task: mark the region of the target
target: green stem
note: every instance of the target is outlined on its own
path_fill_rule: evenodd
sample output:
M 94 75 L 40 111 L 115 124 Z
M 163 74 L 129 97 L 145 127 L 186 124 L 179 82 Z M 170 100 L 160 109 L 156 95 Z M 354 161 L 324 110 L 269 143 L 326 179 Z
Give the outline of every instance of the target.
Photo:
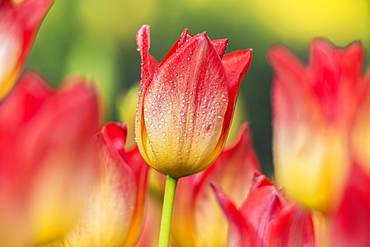
M 160 231 L 159 240 L 159 247 L 169 247 L 170 235 L 171 223 L 173 208 L 176 189 L 178 178 L 173 178 L 167 175 L 166 178 L 166 182 L 164 196 L 164 200 L 162 210 L 162 215 Z

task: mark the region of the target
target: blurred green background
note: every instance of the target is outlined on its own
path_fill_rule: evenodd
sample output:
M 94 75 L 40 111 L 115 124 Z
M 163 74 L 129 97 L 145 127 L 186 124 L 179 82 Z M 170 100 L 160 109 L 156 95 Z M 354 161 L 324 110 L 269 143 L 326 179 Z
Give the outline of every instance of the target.
M 136 49 L 135 34 L 143 24 L 151 25 L 151 53 L 160 61 L 172 46 L 184 28 L 188 28 L 190 33 L 195 34 L 206 31 L 210 39 L 229 38 L 228 52 L 241 49 L 253 48 L 253 61 L 251 67 L 242 84 L 235 129 L 240 125 L 241 121 L 248 120 L 253 134 L 253 142 L 264 170 L 270 176 L 272 172 L 270 87 L 272 80 L 272 73 L 265 56 L 267 48 L 272 44 L 277 43 L 287 46 L 306 62 L 309 42 L 313 37 L 326 37 L 338 46 L 344 46 L 355 40 L 361 40 L 367 49 L 367 57 L 370 58 L 370 2 L 365 0 L 213 0 L 98 0 L 56 0 L 42 25 L 27 67 L 40 71 L 53 85 L 57 85 L 66 75 L 77 74 L 86 76 L 94 82 L 99 90 L 106 111 L 105 120 L 121 121 L 123 117 L 130 118 L 135 111 L 135 96 L 138 89 L 133 89 L 134 95 L 131 105 L 123 96 L 134 85 L 140 80 L 140 56 Z M 235 130 L 231 133 L 235 137 Z

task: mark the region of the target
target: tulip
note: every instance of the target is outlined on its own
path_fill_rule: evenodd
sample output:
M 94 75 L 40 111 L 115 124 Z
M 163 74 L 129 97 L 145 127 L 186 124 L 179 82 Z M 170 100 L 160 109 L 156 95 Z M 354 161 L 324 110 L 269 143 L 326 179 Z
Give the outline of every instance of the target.
M 179 180 L 175 202 L 172 231 L 171 233 L 173 246 L 226 246 L 227 242 L 227 221 L 214 196 L 210 184 L 211 182 L 221 187 L 239 206 L 247 195 L 250 187 L 254 172 L 259 170 L 259 166 L 257 158 L 251 143 L 248 125 L 244 124 L 240 129 L 238 137 L 235 142 L 226 145 L 220 155 L 210 167 L 203 171 L 193 176 L 183 178 Z
M 317 39 L 312 42 L 309 66 L 306 66 L 285 48 L 278 46 L 273 46 L 268 53 L 269 59 L 275 73 L 272 94 L 273 122 L 273 146 L 276 176 L 278 184 L 283 186 L 288 196 L 309 207 L 325 212 L 334 211 L 341 198 L 350 167 L 348 146 L 350 129 L 363 91 L 363 79 L 361 74 L 363 62 L 363 47 L 358 41 L 343 49 L 336 48 L 326 40 Z
M 229 222 L 228 246 L 236 246 L 241 247 L 248 246 L 265 247 L 315 246 L 315 240 L 313 224 L 311 214 L 298 206 L 288 201 L 274 186 L 264 175 L 256 173 L 253 179 L 251 188 L 247 198 L 238 208 L 233 201 L 218 187 L 213 184 L 213 188 L 222 209 Z
M 53 1 L 51 0 L 25 0 L 17 4 L 10 0 L 2 0 L 0 3 L 0 61 L 1 65 L 0 80 L 0 100 L 11 90 L 26 62 L 33 44 L 36 35 L 39 27 L 46 13 L 50 7 Z
M 96 246 L 133 246 L 137 239 L 141 231 L 146 201 L 147 173 L 148 169 L 147 165 L 136 148 L 130 151 L 125 151 L 125 146 L 127 135 L 127 128 L 125 124 L 108 123 L 101 129 L 97 135 L 97 144 L 99 151 L 99 177 L 82 215 L 78 222 L 72 230 L 65 238 L 64 246 L 83 247 L 87 246 L 91 247 Z
M 192 175 L 203 170 L 211 164 L 219 154 L 224 144 L 230 125 L 240 83 L 248 69 L 251 61 L 251 50 L 237 51 L 223 56 L 227 43 L 226 39 L 211 41 L 204 32 L 194 36 L 185 31 L 159 65 L 149 53 L 150 40 L 149 33 L 149 26 L 143 26 L 136 37 L 141 56 L 142 62 L 141 82 L 137 110 L 135 132 L 139 149 L 146 162 L 160 173 L 176 178 Z
M 72 78 L 66 81 L 69 85 L 54 91 L 48 87 L 40 76 L 33 72 L 28 72 L 20 78 L 16 87 L 0 105 L 0 242 L 2 246 L 32 246 L 46 243 L 60 237 L 68 231 L 78 216 L 95 177 L 96 170 L 92 138 L 98 123 L 97 101 L 95 91 L 85 85 L 84 79 L 78 78 Z

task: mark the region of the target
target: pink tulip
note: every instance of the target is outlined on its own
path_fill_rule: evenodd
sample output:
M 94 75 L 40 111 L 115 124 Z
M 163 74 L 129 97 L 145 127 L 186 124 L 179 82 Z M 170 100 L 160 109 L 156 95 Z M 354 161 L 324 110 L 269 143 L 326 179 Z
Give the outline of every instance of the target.
M 16 81 L 26 62 L 33 44 L 36 35 L 39 27 L 46 13 L 50 7 L 53 1 L 51 0 L 25 0 L 17 4 L 10 0 L 0 0 L 0 61 L 1 65 L 0 76 L 0 99 L 6 95 L 13 86 Z
M 48 242 L 61 236 L 70 228 L 78 216 L 95 177 L 96 169 L 92 138 L 98 123 L 98 109 L 95 91 L 85 85 L 85 80 L 80 78 L 70 78 L 66 83 L 65 87 L 55 90 L 50 89 L 41 77 L 33 72 L 27 72 L 7 98 L 0 105 L 0 242 L 2 246 L 31 246 Z
M 99 174 L 97 182 L 86 206 L 83 214 L 76 226 L 73 229 L 65 238 L 66 242 L 75 247 L 94 246 L 98 247 L 103 246 L 132 246 L 137 240 L 142 228 L 144 212 L 145 211 L 147 187 L 147 172 L 149 167 L 142 158 L 136 147 L 130 151 L 125 150 L 125 146 L 127 135 L 127 128 L 125 124 L 107 123 L 99 132 L 97 136 L 97 143 L 99 150 Z
M 148 164 L 161 173 L 176 178 L 192 175 L 205 169 L 214 161 L 221 151 L 227 135 L 232 117 L 240 83 L 247 71 L 251 61 L 252 50 L 237 51 L 224 56 L 228 40 L 224 39 L 211 41 L 204 32 L 194 36 L 190 35 L 185 29 L 179 39 L 160 64 L 149 54 L 150 41 L 149 26 L 142 26 L 137 36 L 138 49 L 140 50 L 142 61 L 141 83 L 137 110 L 135 131 L 139 150 Z
M 308 212 L 287 200 L 264 175 L 256 173 L 253 179 L 251 188 L 247 198 L 239 208 L 229 197 L 229 196 L 218 187 L 213 184 L 213 188 L 222 209 L 229 222 L 228 246 L 243 247 L 251 246 L 260 247 L 278 247 L 315 246 L 315 238 L 312 217 Z

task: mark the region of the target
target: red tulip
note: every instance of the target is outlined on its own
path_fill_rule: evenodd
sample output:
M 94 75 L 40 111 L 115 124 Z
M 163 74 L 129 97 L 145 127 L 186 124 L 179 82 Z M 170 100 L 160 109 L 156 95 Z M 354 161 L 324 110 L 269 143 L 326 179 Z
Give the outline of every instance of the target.
M 285 48 L 278 46 L 271 47 L 268 56 L 275 73 L 272 95 L 274 141 L 274 155 L 276 176 L 278 184 L 283 186 L 288 196 L 307 206 L 326 212 L 334 210 L 340 200 L 347 177 L 350 169 L 349 134 L 359 103 L 364 91 L 362 71 L 364 49 L 360 43 L 356 42 L 343 49 L 336 48 L 326 40 L 317 39 L 312 42 L 310 50 L 310 63 L 306 66 Z
M 251 60 L 251 50 L 237 51 L 223 56 L 227 43 L 226 39 L 211 41 L 205 33 L 201 33 L 195 36 L 191 35 L 185 30 L 179 39 L 159 65 L 149 53 L 150 40 L 149 33 L 149 26 L 143 26 L 136 37 L 142 60 L 141 83 L 137 111 L 135 132 L 139 149 L 147 163 L 161 173 L 176 178 L 192 175 L 203 170 L 211 164 L 220 153 L 225 141 L 230 125 L 241 79 L 248 70 Z
M 255 171 L 259 170 L 259 165 L 256 155 L 252 146 L 248 127 L 245 123 L 241 129 L 236 142 L 227 145 L 213 164 L 204 171 L 193 176 L 186 177 L 179 180 L 175 202 L 171 233 L 173 246 L 226 246 L 227 240 L 227 222 L 217 202 L 210 185 L 211 182 L 223 188 L 239 206 L 247 195 L 250 187 L 252 178 Z
M 315 246 L 315 238 L 312 219 L 311 215 L 303 209 L 287 201 L 281 193 L 271 183 L 264 175 L 256 173 L 253 179 L 251 188 L 247 198 L 240 207 L 237 207 L 233 201 L 219 188 L 213 185 L 214 190 L 221 207 L 225 214 L 229 223 L 228 246 L 235 246 L 242 247 L 246 246 L 276 247 Z
M 99 149 L 99 173 L 98 182 L 95 184 L 93 192 L 78 223 L 73 229 L 65 238 L 66 242 L 72 246 L 77 247 L 92 246 L 132 246 L 136 242 L 141 231 L 146 202 L 147 176 L 148 167 L 136 148 L 131 151 L 125 151 L 125 146 L 127 135 L 127 126 L 113 123 L 107 123 L 99 132 L 97 136 L 97 142 Z
M 97 101 L 95 91 L 85 85 L 83 79 L 77 78 L 71 78 L 65 83 L 73 84 L 55 91 L 49 88 L 41 77 L 32 72 L 28 72 L 20 79 L 18 84 L 6 99 L 0 105 L 0 241 L 3 246 L 31 246 L 48 242 L 63 235 L 73 224 L 81 210 L 96 173 L 95 159 L 92 138 L 98 123 Z
M 0 99 L 6 95 L 13 86 L 27 60 L 40 24 L 53 1 L 51 0 L 25 0 L 16 4 L 9 0 L 0 0 L 0 62 L 2 65 L 0 72 Z

